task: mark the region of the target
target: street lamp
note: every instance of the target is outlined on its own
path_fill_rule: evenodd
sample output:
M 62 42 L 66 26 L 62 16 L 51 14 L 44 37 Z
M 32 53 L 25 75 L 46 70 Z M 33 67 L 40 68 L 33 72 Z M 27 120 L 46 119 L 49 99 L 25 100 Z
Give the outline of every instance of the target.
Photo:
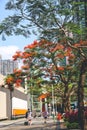
M 54 93 L 53 84 L 52 86 L 52 99 L 53 111 L 54 113 Z
M 54 103 L 54 93 L 53 84 L 52 86 L 52 99 L 53 111 L 52 109 L 53 116 L 53 118 L 55 114 Z

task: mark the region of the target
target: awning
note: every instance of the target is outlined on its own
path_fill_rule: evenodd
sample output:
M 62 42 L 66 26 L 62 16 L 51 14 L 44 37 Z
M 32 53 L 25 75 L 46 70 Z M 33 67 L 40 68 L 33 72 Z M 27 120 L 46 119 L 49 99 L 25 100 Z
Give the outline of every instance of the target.
M 44 93 L 46 94 L 41 94 L 39 97 L 39 99 L 43 99 L 47 97 L 48 95 L 49 97 L 49 93 Z

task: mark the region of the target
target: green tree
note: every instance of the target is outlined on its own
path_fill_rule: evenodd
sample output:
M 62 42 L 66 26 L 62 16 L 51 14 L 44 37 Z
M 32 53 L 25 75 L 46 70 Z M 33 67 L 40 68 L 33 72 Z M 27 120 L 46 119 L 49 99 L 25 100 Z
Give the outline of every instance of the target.
M 62 1 L 58 0 L 59 1 L 53 0 L 39 0 L 36 1 L 32 0 L 26 0 L 28 1 L 22 0 L 18 0 L 20 1 L 15 0 L 11 0 L 7 3 L 6 8 L 7 9 L 15 11 L 15 13 L 4 20 L 0 25 L 0 33 L 7 34 L 8 36 L 13 34 L 14 33 L 17 35 L 21 34 L 27 37 L 30 35 L 30 31 L 28 30 L 32 27 L 35 27 L 35 30 L 32 31 L 35 33 L 37 33 L 37 29 L 40 36 L 40 38 L 50 39 L 50 41 L 63 41 L 62 44 L 65 44 L 64 40 L 66 40 L 66 45 L 67 45 L 76 50 L 77 50 L 79 57 L 80 71 L 78 87 L 78 95 L 79 111 L 79 115 L 81 120 L 80 124 L 82 124 L 81 128 L 82 126 L 83 128 L 83 110 L 82 112 L 83 107 L 84 91 L 83 92 L 85 72 L 87 71 L 86 65 L 87 67 L 87 55 L 86 50 L 87 52 L 87 46 L 86 42 L 82 42 L 83 44 L 84 45 L 80 44 L 80 40 L 86 39 L 86 30 L 87 30 L 86 26 L 84 26 L 82 26 L 85 20 L 85 25 L 86 25 L 86 19 L 87 19 L 86 15 L 86 11 L 87 7 L 86 4 L 87 4 L 86 0 L 84 1 L 79 1 L 66 0 Z M 77 47 L 73 46 L 76 41 L 80 46 Z M 70 35 L 74 34 L 73 35 L 73 36 Z M 85 9 L 85 14 L 84 12 Z
M 66 0 L 62 1 L 58 0 L 59 1 L 53 0 L 40 0 L 35 1 L 33 0 L 26 0 L 28 1 L 22 0 L 18 0 L 20 1 L 14 0 L 8 0 L 8 2 L 5 9 L 11 10 L 13 11 L 13 15 L 9 16 L 4 20 L 3 21 L 0 26 L 1 33 L 8 35 L 13 35 L 13 33 L 17 35 L 23 35 L 26 37 L 30 36 L 31 31 L 30 31 L 32 27 L 32 29 L 33 33 L 37 34 L 37 29 L 38 31 L 39 37 L 44 37 L 53 41 L 57 41 L 61 38 L 63 39 L 64 35 L 65 36 L 62 30 L 62 29 L 67 30 L 68 33 L 72 32 L 75 34 L 80 34 L 81 31 L 82 33 L 82 27 L 80 30 L 80 25 L 75 21 L 76 15 L 77 13 L 78 15 L 78 11 L 76 7 L 78 6 L 78 7 L 84 3 L 82 2 L 76 3 L 74 0 L 73 2 L 70 0 L 71 1 Z M 80 10 L 80 17 L 84 16 L 83 15 Z
M 48 86 L 48 84 L 51 89 L 52 85 L 56 86 L 56 91 L 55 89 L 56 97 L 59 92 L 62 99 L 62 103 L 64 107 L 65 111 L 70 110 L 70 98 L 73 93 L 75 93 L 77 87 L 78 73 L 77 69 L 78 65 L 78 61 L 76 61 L 75 57 L 71 49 L 68 47 L 61 45 L 61 43 L 54 43 L 44 40 L 42 40 L 38 42 L 36 41 L 35 40 L 32 44 L 28 45 L 24 48 L 24 52 L 21 52 L 18 56 L 18 52 L 13 56 L 14 60 L 21 58 L 24 62 L 25 67 L 23 68 L 27 68 L 26 72 L 30 73 L 28 74 L 30 78 L 29 81 L 32 87 L 32 83 L 33 84 L 40 86 L 42 85 L 43 86 L 44 84 Z M 69 58 L 65 61 L 69 62 L 64 65 L 62 64 L 65 57 L 65 60 L 67 56 Z M 40 82 L 37 81 L 39 80 Z M 40 79 L 41 77 L 41 81 Z M 60 64 L 62 65 L 59 65 Z M 58 85 L 59 84 L 61 85 Z

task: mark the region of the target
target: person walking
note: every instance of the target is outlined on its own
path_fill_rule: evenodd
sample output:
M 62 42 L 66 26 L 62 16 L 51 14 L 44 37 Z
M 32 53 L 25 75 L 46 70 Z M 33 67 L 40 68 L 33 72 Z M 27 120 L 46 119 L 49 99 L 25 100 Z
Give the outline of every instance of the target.
M 48 114 L 47 111 L 44 111 L 43 114 L 44 119 L 44 123 L 46 123 L 47 118 Z
M 62 115 L 59 111 L 57 115 L 57 119 L 59 122 L 62 118 Z
M 28 111 L 26 113 L 26 118 L 29 125 L 33 124 L 32 123 L 32 113 L 29 108 Z

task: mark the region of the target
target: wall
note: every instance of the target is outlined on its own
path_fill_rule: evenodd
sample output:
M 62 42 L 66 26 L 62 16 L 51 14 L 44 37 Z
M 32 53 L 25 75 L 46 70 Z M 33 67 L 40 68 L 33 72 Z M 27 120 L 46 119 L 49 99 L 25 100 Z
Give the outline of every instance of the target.
M 0 119 L 5 118 L 7 117 L 6 112 L 6 93 L 1 91 L 0 92 Z M 2 99 L 3 99 L 3 100 L 2 101 Z
M 9 91 L 10 90 L 3 87 L 0 87 L 0 118 L 6 118 L 11 119 L 14 114 L 15 116 L 15 113 L 16 111 L 16 115 L 20 115 L 25 114 L 25 113 L 27 109 L 27 95 L 25 95 L 25 93 L 19 90 L 16 89 L 15 88 L 13 92 Z M 3 109 L 3 113 L 2 111 Z

